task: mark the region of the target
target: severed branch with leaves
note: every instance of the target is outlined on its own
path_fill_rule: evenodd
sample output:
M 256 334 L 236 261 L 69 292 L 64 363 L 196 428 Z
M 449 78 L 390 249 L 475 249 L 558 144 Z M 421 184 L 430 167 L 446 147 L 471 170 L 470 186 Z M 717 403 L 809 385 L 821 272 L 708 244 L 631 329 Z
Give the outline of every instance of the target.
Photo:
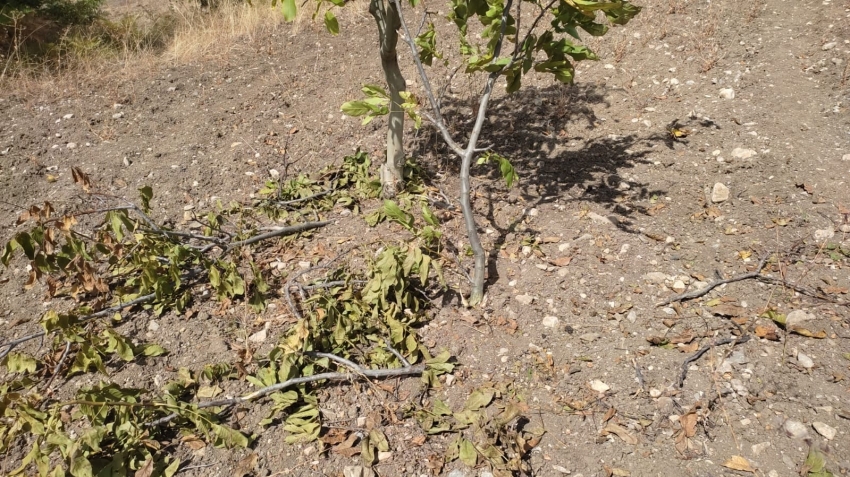
M 87 194 L 86 210 L 57 214 L 50 202 L 24 210 L 19 221 L 20 230 L 5 246 L 1 262 L 8 267 L 17 256 L 28 260 L 30 271 L 26 289 L 43 282 L 47 298 L 71 298 L 74 307 L 66 312 L 47 311 L 40 320 L 42 330 L 0 343 L 0 363 L 7 371 L 0 384 L 0 403 L 7 419 L 0 422 L 0 448 L 31 446 L 21 470 L 60 458 L 62 469 L 92 468 L 94 475 L 114 465 L 133 470 L 155 467 L 164 475 L 173 475 L 180 463 L 165 448 L 144 443 L 168 441 L 176 430 L 218 447 L 247 447 L 250 437 L 227 424 L 231 407 L 261 400 L 270 408 L 262 426 L 284 423 L 289 443 L 316 440 L 323 427 L 315 393 L 324 383 L 420 375 L 427 389 L 452 368 L 447 351 L 434 356 L 418 341 L 416 328 L 425 323 L 428 300 L 417 290 L 440 274 L 437 224 L 429 214 L 424 233 L 411 215 L 401 209 L 390 209 L 389 216 L 401 221 L 415 236 L 398 244 L 384 243 L 378 251 L 367 255 L 366 270 L 352 271 L 347 263 L 353 248 L 306 270 L 285 272 L 265 265 L 272 262 L 267 255 L 290 247 L 303 249 L 304 233 L 332 224 L 321 216 L 336 206 L 359 210 L 359 200 L 378 197 L 379 183 L 370 175 L 367 155 L 357 152 L 335 169 L 321 173 L 318 180 L 303 176 L 286 181 L 270 181 L 260 192 L 262 199 L 195 217 L 190 231 L 170 230 L 151 218 L 152 189 L 142 187 L 140 206 L 110 195 L 93 192 L 90 178 L 77 168 L 72 173 Z M 170 310 L 180 313 L 200 298 L 218 300 L 221 311 L 239 300 L 259 314 L 276 291 L 284 294 L 293 315 L 278 342 L 267 355 L 254 357 L 250 350 L 232 363 L 209 363 L 201 370 L 182 369 L 160 390 L 127 388 L 107 380 L 80 388 L 70 401 L 59 381 L 93 373 L 109 378 L 113 364 L 169 354 L 162 346 L 129 338 L 114 328 L 130 312 L 144 311 L 158 316 Z M 225 381 L 245 381 L 257 389 L 238 398 L 215 399 Z M 75 425 L 88 433 L 78 442 L 70 437 L 67 418 L 58 419 L 71 405 Z M 41 339 L 36 355 L 22 344 Z M 303 274 L 324 269 L 323 275 L 303 281 Z M 297 306 L 290 295 L 295 289 L 301 298 Z M 110 464 L 111 455 L 124 460 Z M 130 433 L 113 433 L 118 426 Z M 127 435 L 146 436 L 141 441 Z

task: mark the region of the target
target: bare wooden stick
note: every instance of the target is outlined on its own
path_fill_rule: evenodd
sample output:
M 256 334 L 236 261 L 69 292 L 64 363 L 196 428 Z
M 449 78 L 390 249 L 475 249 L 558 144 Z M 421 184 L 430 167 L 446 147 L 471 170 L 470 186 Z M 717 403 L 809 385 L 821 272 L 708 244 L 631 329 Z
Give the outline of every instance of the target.
M 426 365 L 408 366 L 400 368 L 375 370 L 364 368 L 349 360 L 329 353 L 314 352 L 309 354 L 312 356 L 330 359 L 349 368 L 352 372 L 331 372 L 289 379 L 283 382 L 260 389 L 252 393 L 239 397 L 204 402 L 197 405 L 198 409 L 214 407 L 228 407 L 249 402 L 266 396 L 270 394 L 296 385 L 325 380 L 330 381 L 352 381 L 358 378 L 380 379 L 384 378 L 415 375 L 420 375 L 426 370 Z M 166 423 L 178 417 L 180 413 L 173 413 L 169 415 L 146 424 L 146 427 L 155 427 Z
M 681 367 L 681 372 L 678 379 L 678 387 L 682 388 L 687 375 L 690 364 L 700 359 L 706 352 L 715 347 L 726 344 L 732 343 L 733 346 L 744 343 L 750 340 L 749 334 L 741 337 L 719 339 L 705 346 L 696 352 L 684 361 Z
M 758 277 L 772 254 L 766 254 L 760 261 L 757 267 L 754 271 L 738 275 L 728 279 L 717 280 L 709 284 L 707 287 L 671 297 L 664 301 L 656 304 L 656 306 L 664 306 L 674 302 L 685 301 L 703 296 L 715 288 L 721 285 Z
M 321 221 L 319 222 L 309 222 L 286 227 L 281 227 L 270 232 L 254 236 L 250 238 L 228 244 L 225 251 L 229 251 L 235 248 L 255 243 L 264 240 L 280 236 L 292 234 L 316 228 L 323 227 L 332 223 L 332 221 Z

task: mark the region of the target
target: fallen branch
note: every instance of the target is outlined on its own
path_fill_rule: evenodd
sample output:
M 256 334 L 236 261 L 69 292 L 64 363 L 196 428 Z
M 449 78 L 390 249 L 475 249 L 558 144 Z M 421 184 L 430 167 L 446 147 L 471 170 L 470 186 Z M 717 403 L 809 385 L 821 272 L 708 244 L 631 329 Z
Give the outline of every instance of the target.
M 751 337 L 748 335 L 737 337 L 738 338 L 725 338 L 716 340 L 710 344 L 703 347 L 688 358 L 682 363 L 680 375 L 678 379 L 678 387 L 682 388 L 687 375 L 690 364 L 700 359 L 706 352 L 715 347 L 731 343 L 735 346 L 749 341 Z
M 764 283 L 786 287 L 804 295 L 831 303 L 846 306 L 850 306 L 850 302 L 846 302 L 841 300 L 837 300 L 827 296 L 817 293 L 817 291 L 791 283 L 784 279 L 780 279 L 768 276 L 760 276 L 756 279 Z
M 254 236 L 244 240 L 233 242 L 227 245 L 225 252 L 229 251 L 235 248 L 255 243 L 267 239 L 296 233 L 316 228 L 323 227 L 332 223 L 332 221 L 321 221 L 319 222 L 309 222 L 286 227 L 281 227 L 270 232 Z
M 137 298 L 128 302 L 106 308 L 80 318 L 81 322 L 96 318 L 105 316 L 123 309 L 148 302 L 155 298 L 156 294 L 152 293 Z M 0 359 L 4 358 L 17 346 L 23 343 L 46 335 L 46 331 L 42 331 L 0 344 L 0 348 L 8 347 L 0 353 Z
M 407 366 L 391 369 L 370 369 L 364 368 L 349 360 L 329 353 L 313 352 L 309 356 L 329 359 L 350 369 L 352 372 L 329 372 L 289 379 L 283 382 L 263 388 L 244 396 L 205 402 L 197 404 L 197 409 L 203 409 L 213 407 L 228 407 L 249 402 L 266 396 L 270 394 L 296 385 L 326 380 L 331 381 L 352 381 L 359 378 L 379 379 L 393 377 L 416 375 L 420 375 L 426 370 L 426 365 Z M 145 427 L 155 427 L 169 422 L 178 417 L 180 413 L 173 413 L 149 423 Z
M 765 266 L 771 254 L 768 254 L 761 259 L 757 267 L 754 271 L 738 275 L 731 278 L 719 280 L 710 283 L 707 287 L 671 297 L 664 301 L 656 304 L 656 306 L 665 306 L 674 302 L 679 302 L 701 297 L 705 295 L 715 288 L 721 285 L 758 277 Z

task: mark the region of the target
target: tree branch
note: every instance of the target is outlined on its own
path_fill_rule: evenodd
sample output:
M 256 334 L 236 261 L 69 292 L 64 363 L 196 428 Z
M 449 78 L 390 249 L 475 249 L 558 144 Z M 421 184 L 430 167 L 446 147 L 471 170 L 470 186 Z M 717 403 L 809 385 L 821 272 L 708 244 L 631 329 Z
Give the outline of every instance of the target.
M 766 254 L 760 261 L 757 267 L 754 271 L 738 275 L 728 279 L 718 280 L 711 283 L 707 287 L 671 297 L 664 301 L 656 304 L 656 306 L 664 306 L 674 302 L 689 300 L 703 296 L 715 288 L 721 285 L 758 277 L 772 254 Z
M 198 409 L 214 407 L 228 407 L 249 402 L 266 396 L 270 394 L 296 385 L 326 380 L 331 381 L 352 381 L 359 378 L 384 379 L 382 378 L 416 375 L 420 375 L 426 370 L 426 365 L 408 366 L 391 369 L 372 369 L 364 368 L 349 360 L 329 353 L 314 352 L 308 355 L 316 357 L 327 358 L 349 368 L 352 372 L 329 372 L 289 379 L 283 382 L 272 385 L 240 397 L 203 402 L 197 405 Z M 169 415 L 146 424 L 146 427 L 155 427 L 166 423 L 178 417 L 180 413 L 173 413 Z
M 227 252 L 235 248 L 251 244 L 271 238 L 300 232 L 316 228 L 323 227 L 332 223 L 334 221 L 321 221 L 319 222 L 309 222 L 286 227 L 281 227 L 270 232 L 254 236 L 244 240 L 233 242 L 227 245 L 225 252 Z

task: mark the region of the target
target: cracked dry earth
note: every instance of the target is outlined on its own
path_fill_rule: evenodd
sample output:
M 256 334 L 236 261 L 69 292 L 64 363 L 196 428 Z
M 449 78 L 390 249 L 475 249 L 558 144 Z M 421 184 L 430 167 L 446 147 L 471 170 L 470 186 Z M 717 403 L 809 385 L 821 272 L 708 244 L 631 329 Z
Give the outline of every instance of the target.
M 420 336 L 431 349 L 448 348 L 458 361 L 457 371 L 430 396 L 459 407 L 474 388 L 509 382 L 528 406 L 526 427 L 546 431 L 529 457 L 534 476 L 798 476 L 811 446 L 824 452 L 833 475 L 850 475 L 850 260 L 842 251 L 850 248 L 850 1 L 645 0 L 643 13 L 627 26 L 592 44 L 604 60 L 580 66 L 574 87 L 532 79 L 518 95 L 497 97 L 483 138 L 515 163 L 521 182 L 509 191 L 481 165 L 476 171 L 474 201 L 485 246 L 491 252 L 486 305 L 464 310 L 453 293 L 445 295 Z M 290 174 L 314 171 L 359 147 L 380 158 L 381 121 L 367 127 L 339 115 L 339 104 L 358 96 L 359 84 L 380 81 L 371 38 L 333 37 L 304 24 L 296 33 L 285 25 L 268 38 L 247 42 L 215 59 L 122 73 L 25 95 L 2 93 L 0 105 L 0 229 L 4 240 L 11 236 L 20 207 L 47 199 L 61 207 L 75 204 L 70 169 L 76 165 L 116 195 L 134 199 L 138 186 L 154 184 L 156 217 L 178 217 L 186 206 L 202 209 L 215 200 L 247 200 L 273 169 Z M 227 343 L 261 329 L 264 319 L 239 306 L 232 314 L 160 317 L 137 316 L 136 332 L 173 350 L 163 363 L 121 370 L 113 378 L 139 386 L 170 378 L 168 369 L 233 359 Z M 315 445 L 285 446 L 281 427 L 270 427 L 256 441 L 257 475 L 339 475 L 359 459 L 318 453 Z M 448 442 L 435 438 L 417 446 L 422 431 L 410 420 L 384 424 L 393 454 L 373 469 L 379 475 L 430 475 L 429 456 L 442 454 Z M 6 339 L 32 332 L 43 308 L 40 290 L 22 291 L 25 263 L 0 271 L 0 314 Z M 365 384 L 329 388 L 321 398 L 326 420 L 356 426 L 357 418 L 381 411 L 388 398 Z M 450 198 L 456 196 L 456 167 L 427 130 L 414 136 L 410 148 Z M 180 450 L 192 467 L 182 475 L 225 476 L 250 451 Z M 357 217 L 339 217 L 336 226 L 316 233 L 316 241 L 341 252 L 340 237 L 382 240 Z M 445 89 L 454 128 L 476 97 L 475 82 L 459 78 Z M 728 282 L 699 298 L 658 306 L 672 296 L 753 271 L 769 255 L 762 278 Z M 461 217 L 449 209 L 443 226 L 446 236 L 464 250 Z M 439 472 L 455 477 L 488 475 L 487 469 L 470 469 L 455 461 Z M 342 17 L 341 30 L 371 27 L 367 15 Z M 789 318 L 783 329 L 765 314 L 770 309 Z M 263 416 L 259 409 L 247 417 L 246 430 Z M 280 323 L 269 329 L 272 341 L 286 330 Z M 85 383 L 78 379 L 65 385 L 72 391 Z

